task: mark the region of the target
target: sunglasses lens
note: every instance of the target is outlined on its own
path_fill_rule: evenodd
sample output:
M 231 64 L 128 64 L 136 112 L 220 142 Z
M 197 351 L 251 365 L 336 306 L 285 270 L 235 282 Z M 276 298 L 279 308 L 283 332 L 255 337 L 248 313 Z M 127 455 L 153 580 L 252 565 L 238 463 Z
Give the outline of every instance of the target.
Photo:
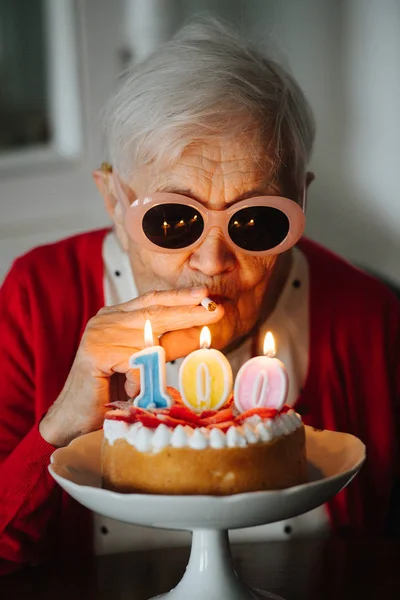
M 269 250 L 279 245 L 286 237 L 289 231 L 289 221 L 286 215 L 281 211 L 273 207 L 261 206 L 254 206 L 240 210 L 233 215 L 229 222 L 228 229 L 231 238 L 236 245 L 243 249 L 250 251 L 264 251 Z
M 187 247 L 198 240 L 203 232 L 204 224 L 202 216 L 195 208 L 181 204 L 172 204 L 161 204 L 152 208 L 146 212 L 143 218 L 142 227 L 146 236 L 151 242 L 160 247 L 166 249 L 179 249 Z

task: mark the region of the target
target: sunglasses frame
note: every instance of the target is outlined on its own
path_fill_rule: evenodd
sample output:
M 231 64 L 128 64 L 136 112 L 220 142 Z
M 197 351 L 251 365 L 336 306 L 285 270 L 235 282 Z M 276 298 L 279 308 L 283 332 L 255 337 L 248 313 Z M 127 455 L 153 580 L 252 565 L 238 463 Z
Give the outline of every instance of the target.
M 183 195 L 166 192 L 156 192 L 152 194 L 137 198 L 131 204 L 117 177 L 113 173 L 117 197 L 125 212 L 124 224 L 127 232 L 134 242 L 149 250 L 167 254 L 174 254 L 191 251 L 202 243 L 212 228 L 216 227 L 222 230 L 227 244 L 236 251 L 252 256 L 263 256 L 280 254 L 294 246 L 304 233 L 305 225 L 305 189 L 300 206 L 295 201 L 279 196 L 261 196 L 239 201 L 225 209 L 216 211 L 207 208 L 199 202 Z M 150 241 L 143 229 L 143 217 L 150 209 L 163 204 L 179 204 L 192 207 L 202 216 L 204 224 L 203 232 L 197 240 L 191 244 L 182 248 L 171 249 L 162 247 Z M 276 208 L 285 214 L 289 222 L 289 229 L 285 238 L 276 246 L 267 250 L 259 251 L 251 251 L 238 246 L 229 235 L 228 225 L 233 215 L 241 210 L 257 206 Z

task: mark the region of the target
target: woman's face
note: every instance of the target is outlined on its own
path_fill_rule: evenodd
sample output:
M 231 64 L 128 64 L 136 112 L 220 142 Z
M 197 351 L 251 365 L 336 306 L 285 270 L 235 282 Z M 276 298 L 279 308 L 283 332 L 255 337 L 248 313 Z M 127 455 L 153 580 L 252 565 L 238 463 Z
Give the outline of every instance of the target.
M 153 289 L 163 290 L 204 285 L 208 287 L 212 298 L 224 306 L 225 314 L 221 322 L 211 327 L 214 347 L 223 348 L 248 333 L 257 322 L 276 261 L 276 256 L 259 257 L 247 256 L 237 249 L 228 246 L 221 230 L 215 226 L 200 245 L 191 250 L 173 254 L 166 254 L 147 250 L 137 245 L 129 238 L 129 255 L 136 283 L 140 294 Z M 192 147 L 185 152 L 177 165 L 165 171 L 148 167 L 132 178 L 129 185 L 136 196 L 165 191 L 184 194 L 200 202 L 210 209 L 221 210 L 242 199 L 264 195 L 280 195 L 279 187 L 270 178 L 271 169 L 266 159 L 260 160 L 250 159 L 246 150 L 247 144 L 233 142 Z

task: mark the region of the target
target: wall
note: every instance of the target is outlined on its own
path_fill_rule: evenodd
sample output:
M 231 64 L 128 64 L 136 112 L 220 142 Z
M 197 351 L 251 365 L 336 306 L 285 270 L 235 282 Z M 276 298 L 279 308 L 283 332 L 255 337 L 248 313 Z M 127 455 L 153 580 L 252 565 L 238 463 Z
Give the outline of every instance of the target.
M 55 155 L 43 157 L 39 151 L 29 161 L 15 155 L 7 168 L 4 164 L 5 159 L 0 156 L 0 281 L 15 257 L 36 245 L 53 241 L 71 234 L 108 224 L 108 218 L 91 177 L 91 172 L 105 157 L 101 130 L 100 111 L 110 94 L 121 67 L 121 46 L 123 19 L 123 0 L 78 0 L 48 0 L 62 5 L 73 4 L 75 9 L 77 53 L 84 144 L 80 155 L 73 159 Z M 66 94 L 68 89 L 59 91 Z
M 312 165 L 317 177 L 310 190 L 307 232 L 309 236 L 356 262 L 400 282 L 400 204 L 398 200 L 397 175 L 400 165 L 398 142 L 400 138 L 400 76 L 398 66 L 400 51 L 400 3 L 396 0 L 266 0 L 226 1 L 187 0 L 177 3 L 176 23 L 198 10 L 211 9 L 236 22 L 259 43 L 267 44 L 278 58 L 288 64 L 310 99 L 317 119 L 318 133 Z M 125 12 L 123 0 L 82 0 L 79 5 L 80 80 L 82 88 L 85 149 L 79 161 L 42 166 L 25 171 L 12 170 L 0 176 L 0 279 L 14 257 L 33 245 L 109 222 L 90 178 L 90 170 L 105 157 L 100 131 L 99 111 L 111 91 L 119 71 L 126 41 L 126 28 L 122 28 Z
M 344 2 L 308 0 L 302 2 L 288 1 L 282 2 L 275 23 L 275 33 L 285 51 L 289 64 L 309 97 L 316 115 L 318 133 L 312 165 L 317 177 L 310 191 L 307 233 L 313 238 L 354 261 L 400 282 L 400 208 L 397 178 L 400 162 L 398 143 L 400 136 L 400 71 L 398 66 L 400 54 L 400 3 L 396 0 L 348 0 Z

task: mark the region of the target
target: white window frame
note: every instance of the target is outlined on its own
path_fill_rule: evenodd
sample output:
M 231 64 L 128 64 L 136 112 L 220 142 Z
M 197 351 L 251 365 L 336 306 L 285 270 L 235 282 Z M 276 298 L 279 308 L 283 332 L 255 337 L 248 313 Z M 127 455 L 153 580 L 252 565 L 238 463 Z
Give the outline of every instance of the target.
M 49 118 L 51 126 L 52 138 L 49 143 L 29 146 L 29 148 L 13 149 L 0 155 L 0 175 L 14 173 L 30 167 L 53 165 L 58 163 L 67 164 L 80 158 L 83 151 L 83 140 L 82 97 L 80 87 L 79 48 L 76 5 L 74 0 L 45 0 L 45 40 L 49 106 Z

